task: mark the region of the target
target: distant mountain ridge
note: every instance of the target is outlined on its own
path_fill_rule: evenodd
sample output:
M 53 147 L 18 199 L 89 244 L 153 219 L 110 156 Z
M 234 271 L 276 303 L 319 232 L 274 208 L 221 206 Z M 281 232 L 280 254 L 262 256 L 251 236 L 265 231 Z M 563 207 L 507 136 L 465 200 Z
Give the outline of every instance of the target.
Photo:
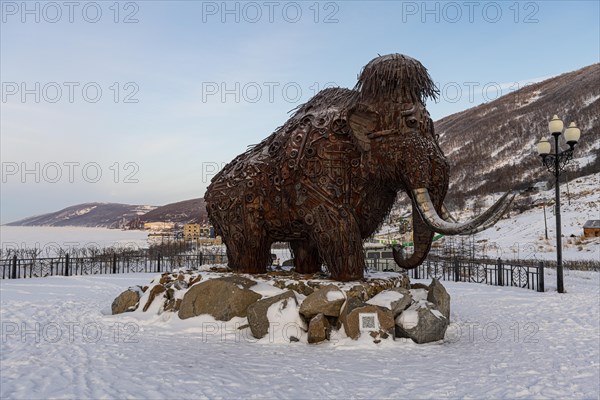
M 149 222 L 198 223 L 208 221 L 204 200 L 201 198 L 197 198 L 168 204 L 163 206 L 133 205 L 114 203 L 85 203 L 68 207 L 58 211 L 26 218 L 6 224 L 10 226 L 54 226 L 58 227 L 67 226 L 90 227 L 120 228 L 126 225 L 131 226 L 131 221 Z
M 205 203 L 203 198 L 197 198 L 173 203 L 158 207 L 141 216 L 140 219 L 146 222 L 165 222 L 188 223 L 195 223 L 204 222 L 208 220 Z
M 7 224 L 9 226 L 51 226 L 60 227 L 67 226 L 118 228 L 132 219 L 155 209 L 155 206 L 141 205 L 134 205 L 114 203 L 84 203 L 76 205 L 54 212 L 40 215 L 27 218 Z

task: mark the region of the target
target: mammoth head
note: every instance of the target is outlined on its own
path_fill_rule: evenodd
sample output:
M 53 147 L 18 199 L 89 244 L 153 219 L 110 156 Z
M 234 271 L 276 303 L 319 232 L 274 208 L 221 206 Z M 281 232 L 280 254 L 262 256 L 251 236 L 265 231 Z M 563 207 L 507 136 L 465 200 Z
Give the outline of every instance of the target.
M 386 180 L 387 185 L 395 185 L 397 189 L 411 187 L 426 187 L 432 185 L 432 179 L 441 180 L 436 186 L 448 186 L 448 165 L 438 143 L 431 118 L 425 106 L 426 98 L 436 98 L 438 92 L 425 67 L 418 60 L 399 54 L 392 54 L 375 58 L 364 67 L 354 88 L 355 96 L 353 104 L 348 110 L 347 118 L 356 144 L 370 159 L 375 161 L 376 174 Z M 445 189 L 440 195 L 445 195 Z
M 401 268 L 414 268 L 422 262 L 429 251 L 434 232 L 450 235 L 475 233 L 493 225 L 506 212 L 515 195 L 508 192 L 482 215 L 462 224 L 457 222 L 449 213 L 443 203 L 449 186 L 449 166 L 435 135 L 433 123 L 425 107 L 426 98 L 437 98 L 438 91 L 425 68 L 419 61 L 400 54 L 392 54 L 376 58 L 365 66 L 354 89 L 356 98 L 348 110 L 348 123 L 351 127 L 353 140 L 370 161 L 373 176 L 382 186 L 405 191 L 411 199 L 413 206 L 413 222 L 414 254 L 405 259 L 400 251 L 394 248 L 394 257 Z

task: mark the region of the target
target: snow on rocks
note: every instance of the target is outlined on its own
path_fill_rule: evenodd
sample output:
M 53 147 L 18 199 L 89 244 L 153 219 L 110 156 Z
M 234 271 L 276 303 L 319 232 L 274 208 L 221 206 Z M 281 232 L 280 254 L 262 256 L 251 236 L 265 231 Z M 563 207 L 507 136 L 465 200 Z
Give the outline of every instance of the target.
M 412 304 L 412 296 L 409 290 L 402 288 L 394 288 L 387 291 L 382 292 L 366 302 L 367 304 L 379 306 L 387 308 L 392 311 L 394 317 L 396 317 Z
M 269 334 L 270 323 L 281 322 L 280 316 L 284 314 L 281 312 L 289 307 L 297 307 L 298 304 L 294 292 L 290 290 L 275 296 L 260 300 L 248 306 L 247 314 L 249 326 L 254 337 L 260 339 Z M 269 312 L 271 307 L 275 305 L 275 309 L 280 310 L 279 314 L 273 312 Z M 269 315 L 271 315 L 271 319 L 269 319 Z M 280 321 L 275 321 L 276 318 Z
M 396 337 L 402 337 L 409 338 L 419 344 L 433 342 L 443 340 L 449 323 L 448 319 L 438 310 L 436 309 L 434 304 L 425 300 L 421 300 L 411 306 L 396 318 Z
M 432 302 L 448 321 L 450 317 L 450 296 L 444 287 L 437 278 L 434 278 L 429 286 L 427 301 Z
M 345 301 L 345 297 L 342 291 L 335 284 L 331 284 L 318 290 L 306 297 L 300 308 L 300 312 L 305 318 L 309 320 L 322 312 L 325 316 L 338 317 L 340 313 L 340 310 Z
M 355 340 L 359 338 L 363 332 L 373 332 L 375 340 L 379 340 L 376 336 L 383 338 L 387 338 L 394 333 L 394 319 L 391 310 L 384 307 L 377 306 L 364 303 L 356 298 L 351 298 L 346 303 L 340 316 L 340 320 L 344 327 L 345 332 L 348 336 Z
M 308 331 L 308 343 L 319 343 L 330 339 L 331 326 L 328 319 L 321 313 L 311 319 L 309 324 Z
M 113 315 L 118 314 L 129 311 L 132 311 L 136 309 L 139 303 L 140 295 L 138 291 L 130 288 L 119 295 L 113 302 L 111 306 L 111 310 Z
M 289 271 L 287 275 L 279 273 L 248 276 L 232 273 L 223 268 L 211 267 L 202 271 L 202 275 L 197 271 L 180 271 L 162 274 L 153 279 L 150 285 L 144 288 L 129 289 L 118 296 L 113 303 L 113 313 L 131 311 L 162 316 L 156 322 L 163 324 L 176 315 L 180 321 L 196 318 L 204 323 L 208 316 L 214 321 L 223 321 L 228 323 L 222 327 L 226 330 L 238 330 L 260 340 L 268 338 L 268 342 L 298 342 L 318 343 L 330 340 L 331 336 L 358 339 L 366 333 L 378 344 L 384 339 L 395 339 L 395 330 L 421 343 L 440 339 L 408 334 L 402 322 L 409 317 L 396 318 L 406 312 L 411 313 L 420 309 L 414 307 L 427 303 L 426 309 L 436 316 L 442 316 L 447 325 L 449 313 L 449 296 L 441 284 L 435 280 L 430 286 L 418 285 L 429 289 L 407 289 L 411 287 L 407 275 L 388 274 L 371 276 L 364 282 L 343 283 L 327 280 L 315 275 L 312 280 Z M 429 326 L 416 328 L 423 330 L 428 330 Z M 234 329 L 231 324 L 233 320 L 236 325 Z M 421 321 L 429 321 L 424 316 Z M 394 328 L 400 322 L 400 328 Z

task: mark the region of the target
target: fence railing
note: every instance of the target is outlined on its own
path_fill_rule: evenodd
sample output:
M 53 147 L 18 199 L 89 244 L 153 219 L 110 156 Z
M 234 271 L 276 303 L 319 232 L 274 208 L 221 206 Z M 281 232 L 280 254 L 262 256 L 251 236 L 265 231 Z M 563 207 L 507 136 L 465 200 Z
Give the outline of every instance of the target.
M 528 262 L 497 259 L 493 260 L 485 259 L 475 260 L 469 259 L 428 257 L 426 261 L 416 268 L 409 270 L 401 270 L 392 259 L 367 259 L 367 268 L 371 270 L 405 272 L 414 279 L 429 279 L 436 278 L 447 281 L 480 283 L 497 286 L 514 286 L 543 292 L 545 290 L 544 283 L 544 263 L 540 261 Z
M 43 277 L 58 275 L 62 276 L 148 272 L 156 273 L 169 272 L 179 268 L 194 269 L 206 264 L 223 264 L 228 262 L 225 254 L 187 254 L 163 256 L 159 254 L 139 254 L 135 255 L 111 254 L 83 257 L 70 257 L 68 253 L 61 257 L 45 258 L 19 258 L 15 255 L 10 258 L 0 260 L 1 275 L 2 279 L 13 279 Z M 544 262 L 533 262 L 494 260 L 479 260 L 452 258 L 429 257 L 423 264 L 413 270 L 400 270 L 393 259 L 366 259 L 366 267 L 371 270 L 405 272 L 414 279 L 427 279 L 436 278 L 447 281 L 483 283 L 498 286 L 515 286 L 544 292 Z
M 164 256 L 159 253 L 155 254 L 124 255 L 120 254 L 104 254 L 96 256 L 78 257 L 70 257 L 68 253 L 61 257 L 41 258 L 18 258 L 17 255 L 0 260 L 1 275 L 2 279 L 13 279 L 43 277 L 58 275 L 64 276 L 79 275 L 110 274 L 141 272 L 169 272 L 179 268 L 193 269 L 205 264 L 227 263 L 226 256 L 219 254 L 185 254 Z

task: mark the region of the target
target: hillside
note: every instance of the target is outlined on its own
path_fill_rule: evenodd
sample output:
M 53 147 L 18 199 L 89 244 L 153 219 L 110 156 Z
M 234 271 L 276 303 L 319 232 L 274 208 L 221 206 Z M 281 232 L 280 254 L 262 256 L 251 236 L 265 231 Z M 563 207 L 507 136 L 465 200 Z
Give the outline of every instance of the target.
M 513 188 L 525 188 L 538 181 L 553 179 L 543 166 L 535 151 L 535 144 L 544 136 L 549 136 L 547 129 L 548 120 L 556 113 L 566 124 L 575 121 L 582 131 L 581 138 L 575 150 L 576 160 L 567 169 L 566 180 L 600 171 L 600 73 L 600 63 L 585 68 L 530 85 L 492 101 L 447 117 L 435 122 L 436 133 L 440 135 L 440 144 L 451 165 L 451 185 L 449 195 L 449 201 L 460 209 L 468 197 L 484 195 Z
M 139 217 L 145 222 L 154 222 L 163 221 L 183 223 L 200 222 L 207 220 L 207 216 L 204 198 L 197 198 L 168 204 L 158 207 Z
M 31 217 L 7 224 L 10 226 L 53 226 L 57 227 L 68 226 L 118 228 L 125 222 L 142 215 L 155 208 L 155 206 L 139 205 L 133 205 L 114 203 L 86 203 L 68 207 L 59 211 Z

